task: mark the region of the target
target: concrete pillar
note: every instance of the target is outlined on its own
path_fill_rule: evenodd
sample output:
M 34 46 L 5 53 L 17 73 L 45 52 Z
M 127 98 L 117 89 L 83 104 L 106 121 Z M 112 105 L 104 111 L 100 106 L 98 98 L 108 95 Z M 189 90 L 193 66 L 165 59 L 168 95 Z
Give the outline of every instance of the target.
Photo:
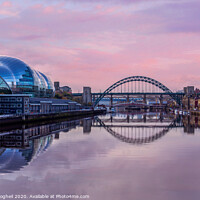
M 143 120 L 145 124 L 146 122 L 146 115 L 143 115 Z
M 160 115 L 160 122 L 164 121 L 163 120 L 163 112 L 161 112 Z
M 129 95 L 127 95 L 127 102 L 129 103 L 130 102 Z
M 92 103 L 92 99 L 91 88 L 89 87 L 83 87 L 83 104 L 87 105 Z
M 163 105 L 163 95 L 161 94 L 159 99 L 160 103 L 160 105 Z
M 128 124 L 130 120 L 130 116 L 128 115 L 127 115 L 127 120 Z
M 110 108 L 114 107 L 113 106 L 113 95 L 111 95 L 110 100 Z
M 146 99 L 146 94 L 144 94 L 143 101 L 143 103 L 147 104 Z
M 89 134 L 91 131 L 92 123 L 92 119 L 83 119 L 83 133 L 85 134 Z

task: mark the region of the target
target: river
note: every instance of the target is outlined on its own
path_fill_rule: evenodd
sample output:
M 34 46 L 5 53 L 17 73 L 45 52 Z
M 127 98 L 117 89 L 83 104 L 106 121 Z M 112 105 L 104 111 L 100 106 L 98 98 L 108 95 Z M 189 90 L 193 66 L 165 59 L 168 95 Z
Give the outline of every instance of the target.
M 78 198 L 96 200 L 143 200 L 147 199 L 156 200 L 174 200 L 178 199 L 185 200 L 199 200 L 200 194 L 200 131 L 199 127 L 200 121 L 197 117 L 184 116 L 184 117 L 169 115 L 165 113 L 137 113 L 133 114 L 119 113 L 101 116 L 91 117 L 80 119 L 75 119 L 68 121 L 58 121 L 47 124 L 18 125 L 6 127 L 0 127 L 0 199 L 12 197 L 16 199 L 76 199 Z

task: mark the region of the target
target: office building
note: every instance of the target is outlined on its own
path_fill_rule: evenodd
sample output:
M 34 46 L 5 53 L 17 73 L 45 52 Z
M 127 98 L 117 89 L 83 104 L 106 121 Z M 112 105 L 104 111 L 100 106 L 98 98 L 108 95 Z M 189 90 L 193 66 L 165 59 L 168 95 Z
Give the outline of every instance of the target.
M 81 109 L 81 104 L 78 103 L 70 100 L 58 99 L 48 98 L 44 98 L 30 97 L 29 95 L 23 94 L 1 94 L 0 97 L 0 114 L 37 114 L 41 113 L 39 114 L 45 113 L 43 114 L 53 113 L 57 113 Z

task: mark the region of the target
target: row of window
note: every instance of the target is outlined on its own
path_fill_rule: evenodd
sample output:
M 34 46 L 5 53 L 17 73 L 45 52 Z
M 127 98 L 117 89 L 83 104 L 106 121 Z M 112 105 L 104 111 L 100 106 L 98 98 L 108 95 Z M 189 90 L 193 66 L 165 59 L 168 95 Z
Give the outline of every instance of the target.
M 0 113 L 5 114 L 15 113 L 15 111 L 12 112 L 10 109 L 0 109 Z M 17 114 L 22 114 L 22 110 L 18 109 L 16 111 Z
M 69 105 L 64 105 L 60 106 L 58 105 L 54 106 L 50 105 L 44 105 L 46 106 L 42 105 L 44 106 L 36 105 L 30 105 L 30 109 L 29 107 L 30 112 L 34 112 L 34 113 L 38 112 L 37 113 L 41 111 L 42 112 L 47 112 L 45 113 L 52 112 L 58 112 L 63 111 L 70 110 L 68 106 Z
M 24 144 L 20 142 L 16 142 L 10 141 L 8 142 L 9 141 L 3 142 L 2 146 L 3 144 L 3 146 L 12 147 L 19 147 L 23 145 Z
M 0 102 L 17 102 L 15 101 L 20 102 L 22 101 L 22 97 L 11 97 L 13 98 L 3 97 L 5 98 L 0 98 Z
M 0 108 L 22 108 L 22 104 L 7 104 L 3 103 L 2 105 L 0 102 Z
M 22 140 L 22 136 L 17 136 L 19 135 L 15 136 L 17 135 L 4 135 L 6 136 L 1 136 L 0 139 L 3 140 Z
M 1 100 L 0 104 L 0 108 L 2 111 L 0 112 L 5 114 L 10 113 L 14 113 L 18 114 L 23 113 L 44 113 L 59 112 L 71 110 L 78 110 L 79 108 L 79 106 L 73 105 L 53 105 L 49 104 L 33 105 L 29 104 L 29 101 L 27 101 L 27 98 L 24 98 L 25 102 L 25 104 L 18 102 L 20 103 L 15 102 L 15 103 L 2 102 Z M 13 98 L 9 98 L 10 102 L 12 99 L 14 102 Z M 19 98 L 17 96 L 16 99 L 18 98 L 18 101 L 21 99 Z M 2 99 L 1 97 L 0 99 Z

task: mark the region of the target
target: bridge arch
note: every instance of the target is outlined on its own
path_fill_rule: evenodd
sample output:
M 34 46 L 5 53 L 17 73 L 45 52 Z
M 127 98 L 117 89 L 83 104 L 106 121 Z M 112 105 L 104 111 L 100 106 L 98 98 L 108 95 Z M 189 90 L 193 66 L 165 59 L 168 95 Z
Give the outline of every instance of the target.
M 160 89 L 165 93 L 172 93 L 172 91 L 164 85 L 158 81 L 154 79 L 148 77 L 142 76 L 130 76 L 132 77 L 128 77 L 120 80 L 116 82 L 108 88 L 98 97 L 94 103 L 94 107 L 96 107 L 98 104 L 103 98 L 105 96 L 111 92 L 111 91 L 120 86 L 127 83 L 136 81 L 148 83 L 153 85 Z

